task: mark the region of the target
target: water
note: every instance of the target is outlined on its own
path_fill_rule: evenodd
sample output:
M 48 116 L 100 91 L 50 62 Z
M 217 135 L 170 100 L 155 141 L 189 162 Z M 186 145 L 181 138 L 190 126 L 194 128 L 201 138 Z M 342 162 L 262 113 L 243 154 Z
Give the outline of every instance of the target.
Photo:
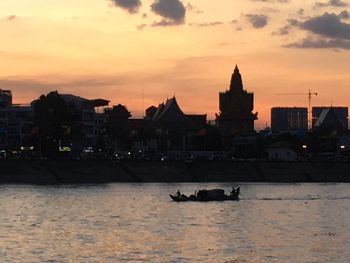
M 350 184 L 241 184 L 242 198 L 241 202 L 177 203 L 171 201 L 167 194 L 176 192 L 178 188 L 188 194 L 200 188 L 223 188 L 230 191 L 231 184 L 113 184 L 104 186 L 74 186 L 58 187 L 0 186 L 0 262 L 235 262 L 350 262 Z

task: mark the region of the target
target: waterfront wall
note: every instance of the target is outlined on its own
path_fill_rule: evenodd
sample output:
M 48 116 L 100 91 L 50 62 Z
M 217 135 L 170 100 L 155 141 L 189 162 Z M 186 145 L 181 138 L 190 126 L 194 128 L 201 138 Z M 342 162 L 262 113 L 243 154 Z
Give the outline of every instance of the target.
M 0 183 L 5 184 L 79 184 L 93 184 L 117 182 L 350 182 L 350 163 L 298 162 L 293 163 L 277 162 L 241 162 L 219 161 L 196 161 L 190 162 L 176 161 L 172 162 L 128 161 L 105 161 L 89 160 L 77 161 L 57 160 L 53 161 L 45 160 L 37 160 L 33 161 L 21 160 L 0 160 Z

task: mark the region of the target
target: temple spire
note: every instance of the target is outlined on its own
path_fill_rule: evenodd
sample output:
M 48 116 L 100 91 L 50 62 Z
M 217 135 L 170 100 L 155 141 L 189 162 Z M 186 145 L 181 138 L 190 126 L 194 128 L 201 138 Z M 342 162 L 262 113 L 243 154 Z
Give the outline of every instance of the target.
M 220 113 L 217 117 L 217 121 L 220 132 L 225 136 L 229 137 L 233 135 L 242 134 L 240 135 L 254 134 L 254 122 L 257 118 L 257 113 L 253 113 L 254 105 L 254 94 L 247 91 L 243 89 L 242 78 L 237 65 L 236 65 L 232 74 L 231 80 L 230 91 L 220 92 L 219 97 L 219 105 Z
M 233 73 L 231 79 L 230 90 L 234 90 L 238 89 L 239 90 L 243 90 L 243 86 L 241 74 L 240 74 L 238 66 L 236 65 Z

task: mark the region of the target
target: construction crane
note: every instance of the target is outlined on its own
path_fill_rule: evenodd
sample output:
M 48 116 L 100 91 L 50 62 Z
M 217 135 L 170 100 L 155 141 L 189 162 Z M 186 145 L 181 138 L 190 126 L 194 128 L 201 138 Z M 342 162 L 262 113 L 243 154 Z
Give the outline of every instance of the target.
M 314 96 L 318 96 L 318 93 L 313 91 L 309 89 L 308 92 L 309 93 L 277 93 L 277 95 L 303 95 L 303 96 L 307 95 L 308 97 L 308 115 L 309 127 L 311 127 L 311 122 L 312 118 L 311 114 L 312 110 L 311 108 L 312 104 L 312 97 Z

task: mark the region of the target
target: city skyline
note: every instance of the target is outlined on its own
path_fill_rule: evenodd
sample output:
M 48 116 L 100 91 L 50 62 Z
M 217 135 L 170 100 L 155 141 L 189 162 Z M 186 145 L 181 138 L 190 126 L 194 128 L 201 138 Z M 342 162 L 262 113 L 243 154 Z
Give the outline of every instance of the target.
M 113 104 L 124 103 L 135 117 L 140 117 L 147 106 L 154 105 L 175 94 L 184 110 L 190 113 L 207 113 L 209 119 L 214 119 L 219 108 L 218 97 L 219 92 L 227 89 L 234 66 L 238 64 L 243 77 L 244 88 L 255 95 L 255 111 L 259 112 L 259 119 L 255 125 L 259 129 L 270 123 L 270 108 L 281 106 L 308 106 L 307 93 L 310 89 L 320 94 L 313 98 L 313 106 L 349 106 L 348 91 L 350 80 L 347 67 L 350 60 L 350 34 L 349 1 L 304 1 L 300 0 L 280 1 L 222 1 L 218 4 L 208 0 L 178 1 L 141 1 L 114 1 L 102 0 L 49 2 L 41 0 L 35 4 L 14 0 L 0 2 L 0 28 L 3 38 L 0 67 L 0 89 L 12 89 L 15 103 L 28 103 L 42 94 L 57 90 L 62 93 L 70 93 L 90 98 L 99 97 L 110 99 Z M 305 93 L 305 96 L 279 96 L 278 93 Z

